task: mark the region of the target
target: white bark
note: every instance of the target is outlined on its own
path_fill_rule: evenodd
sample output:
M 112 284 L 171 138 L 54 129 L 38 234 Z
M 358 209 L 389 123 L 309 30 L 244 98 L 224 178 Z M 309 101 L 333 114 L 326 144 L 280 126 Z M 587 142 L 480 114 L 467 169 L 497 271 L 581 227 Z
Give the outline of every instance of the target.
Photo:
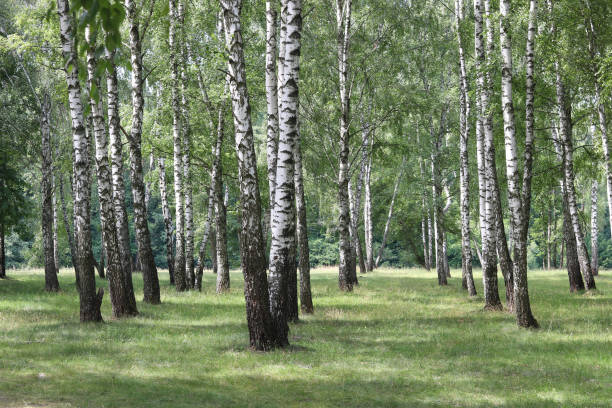
M 278 345 L 272 323 L 269 306 L 269 296 L 266 269 L 265 246 L 261 224 L 261 207 L 257 173 L 257 163 L 254 145 L 250 103 L 246 82 L 246 74 L 240 20 L 241 0 L 220 0 L 223 16 L 226 47 L 228 51 L 228 67 L 235 134 L 235 146 L 238 159 L 238 168 L 242 222 L 240 237 L 241 259 L 245 284 L 245 297 L 251 348 L 258 350 L 268 350 Z
M 102 321 L 100 307 L 103 295 L 103 288 L 96 293 L 95 278 L 91 258 L 90 203 L 90 167 L 89 144 L 85 130 L 80 84 L 78 74 L 78 58 L 74 36 L 74 28 L 68 0 L 57 0 L 57 7 L 60 24 L 60 37 L 63 57 L 66 63 L 65 67 L 73 140 L 74 180 L 74 209 L 75 249 L 76 261 L 75 268 L 78 275 L 80 304 L 80 318 L 81 322 L 92 321 Z
M 300 43 L 301 33 L 301 0 L 282 0 L 281 50 L 285 53 L 279 58 L 283 65 L 280 79 L 279 134 L 274 205 L 272 209 L 271 226 L 272 239 L 270 253 L 270 307 L 280 345 L 288 344 L 287 335 L 288 331 L 287 320 L 289 275 L 295 270 L 294 250 L 296 245 L 296 216 L 295 209 L 294 156 L 295 146 L 299 141 L 298 115 L 299 101 L 298 95 Z

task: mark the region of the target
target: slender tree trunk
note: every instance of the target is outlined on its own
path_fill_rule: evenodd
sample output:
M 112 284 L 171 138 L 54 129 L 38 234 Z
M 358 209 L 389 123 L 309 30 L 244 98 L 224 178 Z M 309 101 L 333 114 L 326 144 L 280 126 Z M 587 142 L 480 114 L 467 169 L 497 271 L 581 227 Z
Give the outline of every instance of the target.
M 145 206 L 148 212 L 150 208 L 149 204 L 152 194 L 151 182 L 148 178 L 145 182 Z M 154 159 L 153 152 L 150 152 L 149 157 L 149 161 L 148 170 L 146 171 L 151 172 L 154 167 Z
M 211 241 L 210 239 L 211 247 L 211 253 L 212 273 L 215 275 L 219 274 L 218 273 L 218 267 L 217 258 L 216 254 L 217 254 L 216 232 L 214 228 L 212 228 L 211 235 Z
M 223 140 L 224 136 L 224 111 L 221 104 L 218 112 L 217 133 L 216 145 L 214 151 L 214 157 L 212 177 L 211 185 L 213 189 L 215 220 L 215 236 L 216 250 L 213 255 L 217 260 L 217 269 L 216 292 L 221 293 L 228 291 L 230 288 L 230 282 L 229 267 L 227 251 L 227 246 L 226 207 L 223 191 L 222 173 L 223 173 L 221 158 Z
M 578 259 L 577 246 L 575 234 L 572 225 L 571 215 L 569 209 L 568 197 L 566 189 L 567 184 L 566 173 L 563 171 L 560 184 L 563 202 L 563 236 L 561 252 L 561 263 L 560 267 L 563 268 L 564 252 L 567 259 L 567 266 L 570 289 L 570 293 L 586 289 L 580 272 L 580 267 Z M 565 159 L 565 152 L 562 142 L 559 137 L 556 126 L 552 125 L 552 137 L 559 160 L 562 168 L 564 167 Z
M 520 327 L 532 327 L 537 328 L 539 325 L 531 313 L 527 281 L 527 237 L 530 209 L 531 185 L 532 148 L 534 136 L 534 115 L 533 111 L 534 95 L 533 66 L 533 44 L 535 36 L 536 0 L 530 0 L 529 24 L 526 51 L 527 70 L 526 77 L 526 127 L 525 158 L 522 193 L 519 187 L 519 174 L 512 88 L 512 54 L 510 16 L 510 0 L 501 0 L 500 5 L 501 16 L 500 21 L 500 37 L 502 61 L 502 101 L 504 124 L 506 171 L 508 179 L 508 198 L 510 210 L 510 221 L 511 241 L 513 246 L 514 260 L 512 274 L 506 279 L 508 310 L 516 309 L 517 323 Z M 513 286 L 513 293 L 508 293 L 509 285 Z
M 54 212 L 53 205 L 53 170 L 50 135 L 50 96 L 45 92 L 42 97 L 40 105 L 41 110 L 40 115 L 40 127 L 42 139 L 41 147 L 42 155 L 42 178 L 41 182 L 42 192 L 42 226 L 43 248 L 45 271 L 45 290 L 49 292 L 55 292 L 59 291 L 59 285 L 55 263 L 54 230 L 54 223 L 53 216 Z
M 482 32 L 483 31 L 482 0 L 474 0 L 476 67 L 480 101 L 480 110 L 479 114 L 483 129 L 483 160 L 484 175 L 486 182 L 486 193 L 484 201 L 484 207 L 485 214 L 483 218 L 482 233 L 483 251 L 483 282 L 485 297 L 485 309 L 496 310 L 502 309 L 498 291 L 496 258 L 495 254 L 496 210 L 495 201 L 496 173 L 494 155 L 492 119 L 490 111 L 490 81 L 488 73 L 483 74 L 483 70 L 488 61 L 485 55 Z M 488 45 L 493 41 L 487 41 Z M 488 55 L 492 54 L 489 49 Z
M 303 178 L 302 163 L 302 159 L 300 143 L 295 144 L 294 158 L 295 166 L 294 178 L 296 193 L 297 231 L 297 237 L 299 252 L 300 286 L 300 301 L 302 313 L 308 314 L 312 314 L 314 311 L 312 299 L 310 279 L 310 266 L 309 255 L 308 232 L 306 206 Z
M 74 164 L 74 173 L 75 195 L 74 205 L 75 221 L 75 234 L 76 242 L 75 249 L 76 261 L 75 268 L 79 276 L 80 314 L 80 322 L 102 321 L 100 307 L 104 292 L 101 287 L 97 293 L 94 273 L 91 261 L 90 198 L 90 167 L 89 142 L 86 135 L 81 94 L 81 88 L 78 75 L 78 58 L 74 35 L 74 28 L 68 0 L 57 0 L 57 8 L 60 19 L 60 37 L 63 57 L 66 64 L 66 76 L 72 125 Z
M 228 51 L 228 66 L 235 132 L 235 143 L 238 160 L 242 224 L 240 232 L 241 260 L 245 284 L 245 298 L 251 349 L 260 350 L 269 350 L 279 345 L 270 312 L 268 284 L 266 270 L 265 244 L 261 224 L 261 207 L 257 173 L 257 163 L 254 145 L 250 103 L 247 87 L 240 18 L 242 0 L 220 0 L 223 16 L 226 47 Z
M 70 224 L 67 212 L 67 207 L 64 194 L 63 187 L 63 178 L 60 173 L 59 178 L 59 189 L 60 199 L 62 210 L 62 217 L 68 241 L 70 252 L 72 265 L 75 267 L 75 272 L 76 284 L 77 288 L 80 288 L 78 271 L 76 269 L 76 260 L 74 242 Z
M 95 56 L 96 39 L 91 34 L 91 27 L 87 26 L 85 30 L 85 39 L 89 45 L 87 53 L 87 67 L 90 104 L 93 120 L 95 143 L 95 156 L 98 194 L 100 206 L 100 214 L 102 242 L 101 251 L 101 268 L 104 268 L 104 252 L 108 257 L 108 268 L 107 272 L 109 283 L 109 288 L 113 318 L 119 318 L 138 314 L 136 308 L 131 304 L 125 282 L 125 276 L 122 265 L 117 236 L 116 224 L 114 211 L 110 164 L 108 158 L 108 142 L 106 136 L 102 98 L 99 94 L 97 98 L 95 92 L 100 89 L 100 80 L 96 77 L 97 63 Z
M 212 239 L 216 239 L 214 230 L 211 235 L 211 224 L 213 220 L 215 200 L 214 195 L 214 190 L 215 168 L 213 164 L 213 170 L 211 174 L 211 185 L 209 186 L 208 193 L 207 216 L 204 226 L 204 233 L 200 244 L 196 274 L 195 288 L 199 291 L 201 291 L 201 287 L 206 253 L 206 248 L 209 237 Z M 212 252 L 211 257 L 214 263 L 216 263 L 216 248 Z M 213 157 L 215 154 L 216 144 L 213 148 Z
M 480 245 L 479 244 L 474 237 L 473 235 L 472 237 L 471 237 L 474 244 L 475 249 L 477 254 L 477 256 L 481 265 L 481 268 L 484 263 L 480 249 Z
M 439 286 L 443 286 L 447 285 L 447 276 L 444 263 L 444 252 L 443 248 L 444 238 L 444 231 L 442 225 L 443 212 L 441 198 L 442 194 L 441 177 L 438 160 L 441 145 L 440 134 L 433 137 L 433 145 L 431 160 L 432 182 L 432 192 L 434 213 L 433 218 L 435 239 L 436 263 L 436 268 Z M 430 127 L 433 126 L 433 121 L 430 120 Z M 431 131 L 433 136 L 433 128 Z
M 132 94 L 132 121 L 131 134 L 129 138 L 130 162 L 130 172 L 134 211 L 134 223 L 138 248 L 138 255 L 142 268 L 143 280 L 144 302 L 154 304 L 160 304 L 160 291 L 157 271 L 151 246 L 151 242 L 147 219 L 147 211 L 144 200 L 144 191 L 141 144 L 144 101 L 143 93 L 142 61 L 141 44 L 137 12 L 134 0 L 126 0 L 127 14 L 130 26 L 130 43 L 132 74 L 131 82 Z
M 370 149 L 364 149 L 367 153 L 364 180 L 364 238 L 366 254 L 366 260 L 365 260 L 367 272 L 371 272 L 374 268 L 374 259 L 373 236 L 372 213 L 371 177 L 372 161 L 372 153 L 373 135 L 370 130 Z M 430 231 L 431 233 L 431 224 L 429 226 Z M 429 244 L 431 250 L 431 240 Z M 431 252 L 429 257 L 431 260 Z
M 170 284 L 174 284 L 174 261 L 172 243 L 172 223 L 171 214 L 168 202 L 165 162 L 164 158 L 158 158 L 159 174 L 159 185 L 162 209 L 162 214 L 164 219 L 165 233 L 166 255 L 170 278 Z
M 123 176 L 123 147 L 120 132 L 119 102 L 115 61 L 115 52 L 106 50 L 107 64 L 107 96 L 108 132 L 110 141 L 111 161 L 112 196 L 118 245 L 126 294 L 130 303 L 131 310 L 136 310 L 136 303 L 132 279 L 132 260 L 127 211 L 125 201 L 125 186 Z
M 179 23 L 181 24 L 182 34 L 181 44 L 179 48 L 181 52 L 181 112 L 182 152 L 184 207 L 184 228 L 185 250 L 185 273 L 187 284 L 190 288 L 195 288 L 194 259 L 194 236 L 193 213 L 193 198 L 190 155 L 191 153 L 191 132 L 189 106 L 187 96 L 187 88 L 189 80 L 187 75 L 188 69 L 188 64 L 187 53 L 185 44 L 186 40 L 184 31 L 185 1 L 179 0 Z
M 0 279 L 5 279 L 6 277 L 6 261 L 5 240 L 5 228 L 3 223 L 0 223 Z
M 588 290 L 595 289 L 596 287 L 592 273 L 590 261 L 578 212 L 574 179 L 573 160 L 573 150 L 571 114 L 571 104 L 566 93 L 560 65 L 557 58 L 555 61 L 556 85 L 556 91 L 557 101 L 560 123 L 559 136 L 563 150 L 563 166 L 565 177 L 565 191 L 572 225 L 576 239 L 578 258 L 581 272 Z M 553 20 L 551 27 L 552 36 L 556 36 L 556 28 Z M 552 15 L 552 4 L 549 5 Z
M 592 272 L 594 276 L 598 276 L 598 244 L 597 240 L 598 234 L 598 208 L 597 210 L 598 202 L 598 181 L 594 180 L 592 183 L 591 196 L 591 262 Z
M 175 282 L 176 290 L 180 292 L 187 290 L 189 286 L 188 278 L 186 275 L 185 242 L 185 233 L 184 229 L 185 225 L 184 202 L 183 179 L 183 144 L 181 136 L 181 112 L 180 89 L 179 79 L 180 75 L 179 58 L 179 50 L 178 25 L 180 16 L 178 10 L 178 0 L 169 0 L 169 18 L 170 22 L 169 35 L 170 62 L 171 68 L 172 95 L 173 129 L 174 174 L 176 247 L 175 260 Z
M 404 156 L 402 163 L 399 174 L 394 185 L 394 188 L 389 208 L 387 219 L 385 225 L 382 242 L 377 255 L 375 262 L 375 268 L 378 268 L 382 259 L 383 252 L 385 247 L 390 226 L 390 224 L 393 214 L 394 205 L 397 194 L 399 187 L 400 182 L 402 177 L 405 164 L 405 157 Z
M 468 291 L 469 296 L 475 296 L 476 292 L 473 280 L 472 267 L 472 257 L 470 241 L 469 191 L 469 161 L 468 146 L 470 130 L 469 126 L 470 106 L 468 91 L 467 71 L 461 34 L 461 28 L 463 17 L 463 0 L 455 0 L 455 7 L 457 39 L 459 53 L 460 67 L 460 197 L 461 219 L 462 259 L 462 283 Z
M 60 270 L 59 245 L 58 238 L 58 222 L 59 222 L 57 210 L 57 194 L 56 188 L 57 188 L 54 175 L 52 175 L 52 179 L 53 191 L 52 195 L 53 217 L 53 236 L 54 258 L 54 265 L 56 274 L 59 274 Z
M 352 256 L 350 237 L 350 208 L 348 196 L 349 166 L 349 155 L 350 135 L 349 131 L 350 111 L 350 95 L 348 79 L 348 62 L 352 5 L 352 0 L 336 0 L 337 44 L 339 70 L 339 95 L 341 108 L 340 127 L 339 150 L 338 195 L 339 215 L 338 224 L 340 237 L 339 248 L 339 288 L 344 291 L 353 291 L 353 286 L 351 268 L 355 267 Z

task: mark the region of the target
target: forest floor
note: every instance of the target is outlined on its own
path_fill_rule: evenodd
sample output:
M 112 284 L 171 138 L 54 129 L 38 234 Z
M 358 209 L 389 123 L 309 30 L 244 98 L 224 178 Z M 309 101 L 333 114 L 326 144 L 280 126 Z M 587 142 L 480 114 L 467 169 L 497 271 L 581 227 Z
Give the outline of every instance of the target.
M 0 407 L 303 407 L 485 407 L 496 406 L 529 407 L 612 407 L 612 272 L 604 271 L 597 279 L 598 293 L 569 295 L 566 272 L 531 271 L 529 280 L 533 311 L 542 328 L 536 331 L 517 329 L 513 316 L 505 312 L 483 312 L 480 271 L 476 271 L 479 296 L 471 301 L 460 287 L 460 278 L 451 278 L 449 287 L 438 287 L 434 273 L 415 269 L 385 269 L 360 277 L 360 286 L 351 294 L 338 292 L 336 269 L 317 269 L 311 273 L 315 314 L 290 327 L 290 349 L 265 353 L 249 352 L 241 274 L 233 271 L 231 293 L 219 296 L 214 293 L 214 276 L 206 272 L 203 292 L 176 293 L 168 283 L 166 271 L 162 272 L 162 304 L 156 307 L 139 302 L 140 317 L 113 322 L 107 292 L 103 305 L 104 324 L 78 324 L 78 300 L 71 269 L 61 270 L 61 294 L 45 294 L 42 270 L 8 271 L 11 280 L 0 280 Z M 142 279 L 135 274 L 137 297 L 142 299 Z M 98 285 L 106 286 L 107 282 L 98 279 Z

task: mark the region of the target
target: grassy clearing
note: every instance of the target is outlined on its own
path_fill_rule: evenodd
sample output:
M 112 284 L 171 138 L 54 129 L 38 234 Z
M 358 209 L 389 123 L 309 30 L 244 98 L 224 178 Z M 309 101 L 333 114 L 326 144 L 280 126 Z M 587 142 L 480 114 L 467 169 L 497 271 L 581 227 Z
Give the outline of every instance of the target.
M 566 273 L 537 271 L 529 273 L 533 312 L 543 328 L 537 331 L 519 330 L 508 313 L 482 311 L 482 298 L 468 300 L 455 277 L 446 288 L 438 288 L 434 274 L 419 270 L 381 270 L 360 279 L 361 285 L 351 294 L 338 293 L 335 269 L 313 270 L 312 278 L 315 313 L 290 329 L 291 350 L 263 354 L 249 351 L 240 272 L 233 272 L 231 294 L 215 296 L 213 276 L 205 275 L 204 292 L 179 294 L 163 279 L 161 307 L 139 303 L 140 317 L 111 322 L 108 297 L 103 301 L 105 324 L 78 324 L 78 302 L 71 270 L 61 271 L 61 294 L 47 294 L 42 290 L 44 282 L 41 270 L 10 272 L 11 280 L 0 282 L 0 407 L 221 407 L 414 407 L 437 406 L 611 407 L 612 403 L 612 277 L 606 270 L 597 280 L 598 294 L 569 295 Z M 141 299 L 142 280 L 135 274 L 135 286 Z

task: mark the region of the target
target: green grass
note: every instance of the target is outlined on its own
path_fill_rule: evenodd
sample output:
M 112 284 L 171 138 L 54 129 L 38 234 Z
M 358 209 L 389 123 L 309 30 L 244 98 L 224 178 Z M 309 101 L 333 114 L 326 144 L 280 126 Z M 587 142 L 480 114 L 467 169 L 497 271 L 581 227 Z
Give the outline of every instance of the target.
M 470 301 L 455 277 L 446 288 L 437 287 L 435 275 L 421 270 L 381 270 L 361 278 L 355 293 L 339 293 L 335 269 L 314 270 L 312 278 L 315 313 L 290 328 L 291 349 L 266 353 L 249 352 L 241 273 L 232 273 L 232 293 L 219 296 L 214 293 L 213 275 L 205 274 L 204 291 L 178 294 L 168 285 L 166 273 L 162 273 L 162 304 L 156 307 L 139 303 L 140 317 L 118 321 L 111 320 L 108 297 L 103 302 L 104 324 L 78 324 L 78 302 L 71 270 L 61 271 L 61 294 L 44 293 L 42 271 L 9 271 L 11 279 L 0 281 L 0 407 L 294 407 L 414 407 L 437 406 L 478 407 L 502 406 L 539 407 L 612 407 L 612 277 L 606 270 L 597 279 L 598 293 L 570 295 L 565 272 L 530 271 L 531 306 L 542 327 L 538 332 L 518 329 L 512 316 L 503 312 L 483 312 L 481 296 Z M 138 298 L 142 298 L 140 275 L 134 275 Z

